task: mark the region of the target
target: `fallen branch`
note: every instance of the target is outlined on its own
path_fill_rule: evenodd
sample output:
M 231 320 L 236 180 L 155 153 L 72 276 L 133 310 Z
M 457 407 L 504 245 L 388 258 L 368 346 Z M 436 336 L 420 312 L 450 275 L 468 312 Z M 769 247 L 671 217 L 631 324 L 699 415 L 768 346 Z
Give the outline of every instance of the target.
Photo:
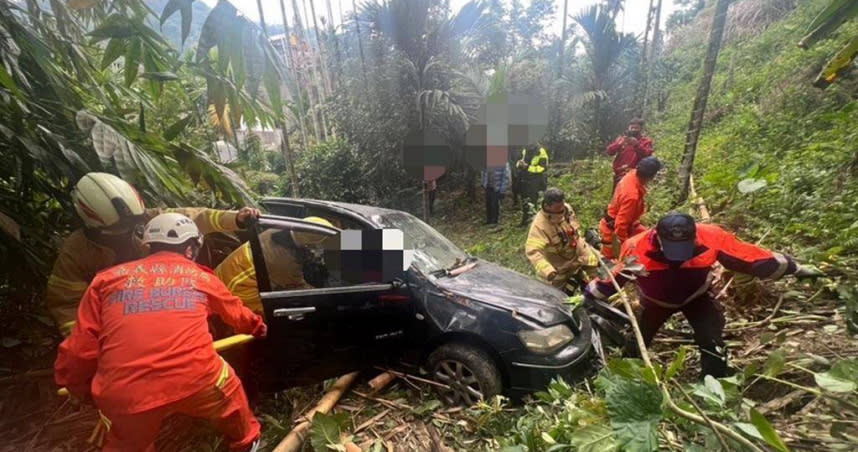
M 273 452 L 294 452 L 299 450 L 311 426 L 313 417 L 317 413 L 327 414 L 356 380 L 359 372 L 353 372 L 339 378 L 324 396 L 316 406 L 303 416 L 303 420 L 294 427 L 290 432 L 273 450 Z
M 636 317 L 627 296 L 619 285 L 611 269 L 597 253 L 597 259 L 618 293 L 629 318 L 640 353 L 642 359 L 646 367 L 651 371 L 657 385 L 661 391 L 667 406 L 674 414 L 696 423 L 710 427 L 715 431 L 723 434 L 731 439 L 756 452 L 764 452 L 761 448 L 734 430 L 716 421 L 710 420 L 708 421 L 701 416 L 687 411 L 678 406 L 673 399 L 665 383 L 661 380 L 652 363 Z

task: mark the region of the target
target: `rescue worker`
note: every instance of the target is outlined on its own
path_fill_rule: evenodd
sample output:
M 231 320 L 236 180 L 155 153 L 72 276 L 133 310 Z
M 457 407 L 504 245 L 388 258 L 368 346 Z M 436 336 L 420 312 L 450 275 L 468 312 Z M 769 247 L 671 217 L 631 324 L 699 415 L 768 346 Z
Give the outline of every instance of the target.
M 531 145 L 522 150 L 522 158 L 516 163 L 516 167 L 520 170 L 522 178 L 520 182 L 521 186 L 522 218 L 520 226 L 525 226 L 531 221 L 538 202 L 540 191 L 547 189 L 547 171 L 549 160 L 547 152 L 544 148 L 538 145 Z
M 250 218 L 258 217 L 260 211 L 246 206 L 237 212 L 200 208 L 168 209 L 146 209 L 142 199 L 132 186 L 118 177 L 107 173 L 90 172 L 83 176 L 77 183 L 72 194 L 75 210 L 85 225 L 66 238 L 55 261 L 46 289 L 45 300 L 50 314 L 64 335 L 68 334 L 75 320 L 79 302 L 90 282 L 97 272 L 115 265 L 142 257 L 143 251 L 139 243 L 141 228 L 147 221 L 164 212 L 179 212 L 191 218 L 203 234 L 214 232 L 233 231 L 243 228 Z
M 580 226 L 573 210 L 565 201 L 565 194 L 557 188 L 548 188 L 545 193 L 540 212 L 536 215 L 530 227 L 525 247 L 526 255 L 541 279 L 571 295 L 579 288 L 580 282 L 585 281 L 594 275 L 599 263 L 595 252 L 579 233 Z
M 321 287 L 324 281 L 312 281 L 317 285 L 309 284 L 305 278 L 306 268 L 314 260 L 311 248 L 319 246 L 328 237 L 324 235 L 295 231 L 285 231 L 269 229 L 258 235 L 271 286 L 275 290 L 294 290 Z M 240 298 L 249 309 L 259 314 L 263 311 L 250 244 L 245 243 L 234 251 L 215 269 L 215 273 L 231 292 Z M 332 227 L 330 222 L 320 217 L 306 217 L 304 221 Z
M 485 169 L 482 173 L 482 185 L 485 190 L 486 212 L 486 225 L 497 225 L 499 220 L 500 208 L 500 204 L 510 184 L 511 177 L 509 164 L 505 162 L 504 166 Z
M 637 168 L 627 173 L 617 185 L 611 200 L 599 225 L 602 243 L 601 250 L 602 255 L 608 259 L 614 259 L 619 253 L 621 245 L 630 237 L 646 229 L 640 222 L 640 219 L 645 212 L 645 197 L 647 184 L 652 181 L 661 168 L 661 162 L 655 157 L 651 156 L 643 159 L 637 164 Z
M 653 143 L 652 139 L 644 135 L 643 131 L 644 123 L 644 119 L 634 118 L 630 123 L 627 130 L 624 135 L 619 137 L 607 146 L 606 153 L 610 156 L 615 156 L 613 164 L 614 177 L 613 182 L 615 187 L 626 173 L 636 168 L 637 165 L 640 160 L 653 154 Z
M 619 263 L 612 272 L 621 287 L 628 281 L 633 281 L 639 292 L 642 309 L 639 315 L 639 321 L 645 345 L 649 345 L 660 328 L 674 313 L 681 311 L 692 327 L 695 341 L 701 352 L 702 376 L 725 377 L 728 373 L 727 356 L 723 334 L 725 320 L 723 312 L 709 291 L 713 278 L 711 271 L 717 261 L 727 269 L 765 279 L 776 279 L 791 274 L 798 276 L 820 276 L 819 271 L 798 265 L 792 258 L 742 241 L 718 226 L 709 224 L 696 224 L 694 219 L 686 214 L 672 212 L 660 219 L 656 226 L 634 236 L 623 244 Z M 609 279 L 598 279 L 590 282 L 585 291 L 585 299 L 606 300 L 617 291 Z M 632 260 L 644 269 L 633 276 L 625 275 L 622 271 Z M 634 354 L 634 350 L 627 350 L 627 354 Z
M 166 213 L 157 216 L 146 225 L 142 240 L 151 250 L 147 257 L 117 265 L 99 273 L 86 290 L 78 311 L 78 320 L 70 336 L 60 344 L 55 367 L 55 383 L 67 388 L 73 397 L 85 400 L 90 395 L 100 412 L 102 425 L 106 431 L 102 450 L 108 452 L 155 451 L 154 443 L 162 422 L 169 414 L 178 413 L 210 420 L 227 439 L 232 451 L 256 450 L 261 428 L 249 406 L 240 381 L 233 370 L 215 351 L 206 319 L 210 312 L 215 313 L 238 332 L 264 338 L 267 328 L 261 317 L 251 312 L 206 268 L 194 263 L 203 241 L 202 233 L 191 219 L 178 213 Z

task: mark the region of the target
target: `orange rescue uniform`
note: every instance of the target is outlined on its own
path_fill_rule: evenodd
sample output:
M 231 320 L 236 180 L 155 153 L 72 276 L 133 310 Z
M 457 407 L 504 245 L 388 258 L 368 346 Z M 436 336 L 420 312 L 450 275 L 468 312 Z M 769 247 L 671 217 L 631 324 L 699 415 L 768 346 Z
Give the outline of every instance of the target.
M 58 385 L 67 387 L 72 394 L 80 396 L 91 393 L 108 431 L 104 450 L 128 451 L 151 450 L 162 420 L 171 413 L 178 412 L 211 420 L 229 440 L 231 449 L 242 450 L 259 437 L 260 427 L 248 405 L 245 394 L 234 371 L 215 353 L 206 320 L 209 314 L 216 313 L 239 333 L 261 334 L 265 328 L 261 317 L 248 310 L 210 271 L 179 254 L 160 252 L 145 258 L 113 267 L 98 274 L 88 288 L 80 304 L 76 324 L 70 337 L 60 344 L 55 370 L 55 379 Z
M 605 258 L 614 259 L 618 255 L 621 245 L 630 237 L 646 229 L 639 222 L 645 211 L 645 203 L 646 187 L 637 175 L 637 169 L 628 172 L 620 181 L 615 190 L 611 201 L 606 211 L 606 215 L 600 220 L 600 229 L 602 241 L 601 253 Z

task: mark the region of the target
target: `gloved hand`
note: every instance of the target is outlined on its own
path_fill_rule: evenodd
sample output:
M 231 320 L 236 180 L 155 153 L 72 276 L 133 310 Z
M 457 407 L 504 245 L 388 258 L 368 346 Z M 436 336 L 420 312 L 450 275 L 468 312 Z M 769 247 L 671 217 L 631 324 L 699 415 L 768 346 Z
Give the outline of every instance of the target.
M 236 218 L 236 224 L 241 228 L 245 228 L 248 224 L 251 219 L 258 219 L 261 213 L 260 210 L 252 207 L 242 207 L 238 212 Z
M 808 265 L 804 265 L 798 264 L 796 271 L 792 274 L 798 278 L 816 278 L 820 277 L 825 276 L 824 272 L 814 266 Z
M 262 321 L 261 317 L 259 317 L 260 321 L 254 329 L 251 334 L 256 338 L 263 338 L 267 336 L 267 325 Z

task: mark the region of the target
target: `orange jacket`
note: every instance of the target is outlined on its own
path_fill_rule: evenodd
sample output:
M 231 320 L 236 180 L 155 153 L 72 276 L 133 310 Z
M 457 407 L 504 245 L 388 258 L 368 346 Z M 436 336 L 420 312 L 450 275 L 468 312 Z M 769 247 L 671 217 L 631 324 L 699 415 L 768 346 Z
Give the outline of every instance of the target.
M 81 395 L 91 392 L 98 407 L 116 413 L 137 413 L 185 398 L 210 386 L 222 368 L 222 362 L 214 350 L 207 323 L 207 315 L 216 313 L 239 333 L 259 334 L 263 328 L 262 318 L 248 310 L 210 271 L 176 253 L 159 252 L 142 259 L 115 266 L 98 274 L 88 288 L 78 310 L 78 320 L 70 336 L 60 344 L 55 367 L 55 380 L 58 385 L 66 386 L 72 394 Z
M 645 268 L 646 274 L 636 275 L 635 282 L 645 303 L 649 302 L 660 306 L 673 307 L 681 306 L 706 293 L 712 281 L 710 271 L 715 262 L 719 262 L 727 269 L 761 278 L 776 279 L 796 271 L 797 265 L 791 258 L 740 240 L 730 233 L 715 225 L 698 223 L 695 252 L 692 258 L 680 264 L 666 260 L 658 244 L 656 230 L 652 228 L 634 236 L 623 244 L 618 264 L 613 272 L 621 288 L 629 279 L 621 273 L 627 258 L 633 258 Z M 593 280 L 587 287 L 587 293 L 598 299 L 607 299 L 616 292 L 609 279 Z
M 646 187 L 637 176 L 637 170 L 635 169 L 626 174 L 617 185 L 612 199 L 607 209 L 607 215 L 613 219 L 613 232 L 622 244 L 635 233 L 640 219 L 645 212 L 645 203 Z

